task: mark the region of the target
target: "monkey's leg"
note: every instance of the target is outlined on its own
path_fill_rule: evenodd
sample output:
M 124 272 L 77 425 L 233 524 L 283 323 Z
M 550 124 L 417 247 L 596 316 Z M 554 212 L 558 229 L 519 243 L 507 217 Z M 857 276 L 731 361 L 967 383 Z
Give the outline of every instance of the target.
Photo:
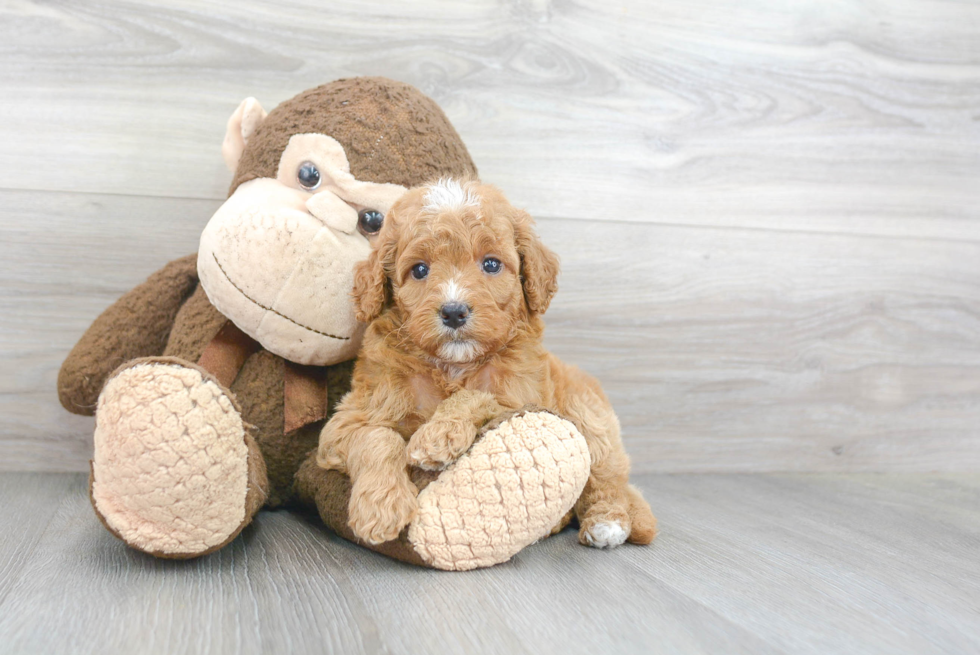
M 440 473 L 411 468 L 412 482 L 419 488 L 417 516 L 395 540 L 367 547 L 404 561 L 445 570 L 465 570 L 489 566 L 505 561 L 530 544 L 551 534 L 554 527 L 567 523 L 569 512 L 582 492 L 589 474 L 590 454 L 584 438 L 572 424 L 547 411 L 529 408 L 503 415 L 482 428 L 473 446 Z M 357 541 L 347 523 L 351 481 L 338 471 L 318 468 L 314 451 L 297 473 L 296 488 L 301 504 L 315 506 L 324 522 L 342 537 Z
M 98 516 L 109 530 L 133 548 L 164 558 L 191 558 L 212 552 L 234 539 L 265 502 L 268 486 L 265 463 L 255 441 L 248 433 L 232 395 L 209 374 L 194 364 L 173 358 L 148 358 L 132 361 L 111 375 L 99 397 L 96 415 L 94 459 L 91 463 L 90 498 Z
M 61 403 L 69 412 L 90 416 L 95 412 L 98 396 L 109 376 L 121 364 L 138 358 L 161 355 L 164 351 L 178 312 L 197 286 L 196 254 L 170 262 L 144 282 L 125 294 L 102 313 L 85 332 L 63 363 L 58 376 L 58 392 Z

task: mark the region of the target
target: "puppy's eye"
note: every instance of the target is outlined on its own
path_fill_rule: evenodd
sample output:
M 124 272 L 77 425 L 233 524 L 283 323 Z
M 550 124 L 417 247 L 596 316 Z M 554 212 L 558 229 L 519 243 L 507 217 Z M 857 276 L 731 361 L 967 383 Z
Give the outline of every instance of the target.
M 498 259 L 491 257 L 485 257 L 482 263 L 482 268 L 484 272 L 492 275 L 498 273 L 502 270 L 502 263 Z
M 370 209 L 364 209 L 359 212 L 357 226 L 360 232 L 365 235 L 373 235 L 378 233 L 383 226 L 384 218 L 384 214 L 376 210 Z
M 420 262 L 413 266 L 411 270 L 412 275 L 414 279 L 419 280 L 426 278 L 429 272 L 429 267 L 424 263 Z
M 314 190 L 320 185 L 321 177 L 318 168 L 311 162 L 307 161 L 302 163 L 298 169 L 297 176 L 299 182 L 301 186 L 308 190 Z

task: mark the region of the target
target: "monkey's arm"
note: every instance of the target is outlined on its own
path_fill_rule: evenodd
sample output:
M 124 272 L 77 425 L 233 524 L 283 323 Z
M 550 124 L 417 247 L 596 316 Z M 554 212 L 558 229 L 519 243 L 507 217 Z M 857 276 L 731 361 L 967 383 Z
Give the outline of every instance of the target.
M 58 380 L 58 392 L 61 403 L 68 411 L 78 414 L 93 415 L 98 397 L 108 376 L 121 364 L 135 358 L 160 355 L 164 352 L 177 312 L 196 287 L 198 280 L 196 264 L 197 258 L 196 254 L 172 261 L 110 306 L 95 320 L 71 351 L 60 369 Z

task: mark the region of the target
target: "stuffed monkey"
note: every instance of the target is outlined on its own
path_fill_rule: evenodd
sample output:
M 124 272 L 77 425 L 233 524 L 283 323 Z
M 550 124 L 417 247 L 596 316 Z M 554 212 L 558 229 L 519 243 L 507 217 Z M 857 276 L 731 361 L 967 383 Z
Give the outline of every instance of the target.
M 382 78 L 352 78 L 308 90 L 266 113 L 254 99 L 244 100 L 229 120 L 222 154 L 234 175 L 228 198 L 203 229 L 198 253 L 172 262 L 114 303 L 94 322 L 65 360 L 58 379 L 59 398 L 67 410 L 96 417 L 90 484 L 91 503 L 105 527 L 131 547 L 161 558 L 192 558 L 212 552 L 232 541 L 262 507 L 303 506 L 315 509 L 329 528 L 347 539 L 356 540 L 346 522 L 350 485 L 346 476 L 316 467 L 315 454 L 319 433 L 333 406 L 346 391 L 364 326 L 357 323 L 350 296 L 354 264 L 365 258 L 390 206 L 408 188 L 442 176 L 476 177 L 476 168 L 457 133 L 435 103 L 410 86 Z M 489 423 L 472 449 L 442 472 L 411 471 L 420 492 L 417 516 L 395 541 L 365 546 L 407 562 L 457 571 L 498 563 L 565 524 L 589 474 L 590 457 L 583 438 L 569 422 L 546 412 L 528 408 Z

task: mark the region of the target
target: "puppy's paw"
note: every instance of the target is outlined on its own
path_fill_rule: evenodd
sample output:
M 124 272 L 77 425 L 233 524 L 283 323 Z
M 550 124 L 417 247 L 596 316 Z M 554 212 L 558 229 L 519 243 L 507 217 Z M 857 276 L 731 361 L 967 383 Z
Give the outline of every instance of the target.
M 417 513 L 417 498 L 418 490 L 405 473 L 397 479 L 384 481 L 359 479 L 353 484 L 349 508 L 348 525 L 359 539 L 373 545 L 377 545 L 397 538 L 404 527 L 410 523 Z
M 426 470 L 441 470 L 465 453 L 474 443 L 478 430 L 470 421 L 434 420 L 419 427 L 408 442 L 407 450 L 410 464 Z
M 579 542 L 584 545 L 601 549 L 611 549 L 624 543 L 630 535 L 632 526 L 629 514 L 621 510 L 613 510 L 600 514 L 591 514 L 580 520 Z

